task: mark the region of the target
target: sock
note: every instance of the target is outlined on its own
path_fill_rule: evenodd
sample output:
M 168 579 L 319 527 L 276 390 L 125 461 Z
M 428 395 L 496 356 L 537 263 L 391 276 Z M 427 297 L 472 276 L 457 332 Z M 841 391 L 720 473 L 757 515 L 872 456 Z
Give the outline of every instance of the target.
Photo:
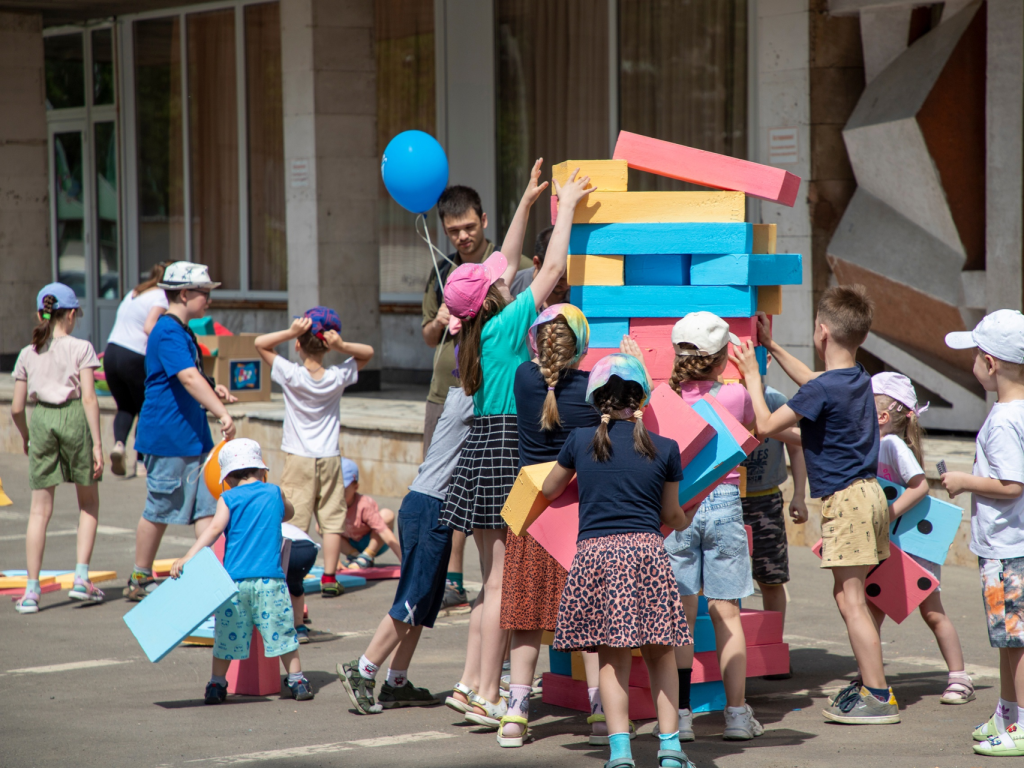
M 511 684 L 508 705 L 508 713 L 528 719 L 529 713 L 529 702 L 533 686 Z M 522 725 L 515 723 L 507 723 L 503 730 L 503 736 L 515 738 L 521 735 L 523 731 Z
M 659 733 L 659 746 L 661 750 L 672 750 L 681 751 L 681 747 L 678 730 L 670 734 Z M 667 768 L 682 768 L 682 764 L 679 760 L 668 758 L 661 760 L 660 766 Z
M 226 676 L 221 676 L 213 675 L 210 682 L 218 684 L 225 687 L 228 685 Z
M 390 667 L 387 674 L 387 684 L 397 688 L 403 687 L 407 681 L 407 670 L 396 670 Z
M 889 701 L 889 693 L 888 689 L 880 689 L 864 686 L 868 691 L 872 695 L 881 702 L 886 703 Z
M 89 565 L 87 564 L 77 563 L 75 569 L 75 578 L 85 581 L 88 581 L 88 577 Z
M 746 705 L 740 707 L 736 707 L 726 706 L 726 713 L 740 714 L 744 714 L 746 711 Z
M 588 696 L 591 710 L 591 714 L 603 714 L 604 712 L 601 700 L 600 690 L 597 686 L 592 688 L 588 688 Z
M 691 705 L 690 701 L 691 689 L 692 668 L 690 669 L 678 669 L 678 687 L 679 691 L 678 700 L 678 708 L 681 710 L 686 709 L 690 709 Z
M 326 573 L 321 576 L 321 584 L 330 583 L 337 583 L 336 574 L 326 574 Z
M 622 758 L 628 759 L 632 757 L 631 753 L 630 734 L 627 732 L 623 733 L 610 734 L 609 738 L 610 752 L 609 762 Z
M 463 573 L 459 572 L 447 572 L 446 578 L 448 582 L 452 583 L 460 590 L 464 590 L 463 583 Z
M 365 655 L 362 655 L 359 660 L 359 672 L 361 677 L 371 680 L 375 679 L 379 666 L 370 661 Z
M 27 579 L 25 593 L 33 593 L 37 595 L 41 595 L 41 588 L 39 579 Z
M 289 673 L 287 683 L 291 684 L 297 683 L 305 678 L 301 671 L 296 673 Z
M 136 579 L 136 581 L 140 581 L 146 579 L 152 579 L 152 568 L 144 568 L 134 565 L 133 570 L 132 577 L 140 576 L 144 579 Z
M 1019 715 L 1017 703 L 1000 698 L 995 712 L 994 717 L 1002 721 L 1003 728 L 1016 721 Z

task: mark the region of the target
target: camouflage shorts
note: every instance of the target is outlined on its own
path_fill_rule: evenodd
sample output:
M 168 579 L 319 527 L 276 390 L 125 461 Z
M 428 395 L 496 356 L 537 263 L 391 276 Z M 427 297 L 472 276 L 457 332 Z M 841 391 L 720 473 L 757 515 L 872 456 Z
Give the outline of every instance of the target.
M 753 545 L 752 564 L 753 578 L 760 584 L 775 585 L 784 584 L 790 580 L 788 566 L 788 546 L 784 516 L 784 507 L 782 491 L 773 494 L 742 499 L 743 516 L 744 524 L 752 528 Z
M 990 644 L 994 648 L 1024 648 L 1024 558 L 1000 559 L 979 558 L 979 564 Z

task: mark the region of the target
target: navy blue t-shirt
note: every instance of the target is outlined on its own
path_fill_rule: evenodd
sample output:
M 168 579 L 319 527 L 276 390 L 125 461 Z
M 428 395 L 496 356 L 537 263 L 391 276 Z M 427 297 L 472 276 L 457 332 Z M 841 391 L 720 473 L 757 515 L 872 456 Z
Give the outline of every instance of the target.
M 542 430 L 540 421 L 548 386 L 535 362 L 527 361 L 518 366 L 514 380 L 514 394 L 516 403 L 519 446 L 520 466 L 549 462 L 557 459 L 559 452 L 572 430 L 578 427 L 597 426 L 601 420 L 598 411 L 586 402 L 586 389 L 589 376 L 587 372 L 571 369 L 563 371 L 555 388 L 555 395 L 562 427 L 550 431 Z
M 789 407 L 801 417 L 800 425 L 803 451 L 805 456 L 812 498 L 822 498 L 849 487 L 855 480 L 876 477 L 879 451 L 879 428 L 870 377 L 859 362 L 855 367 L 827 371 L 803 385 L 788 403 Z
M 141 453 L 167 457 L 187 457 L 198 456 L 212 450 L 213 445 L 206 413 L 198 401 L 191 396 L 177 377 L 180 371 L 197 367 L 198 352 L 188 332 L 177 319 L 165 314 L 158 320 L 149 336 L 145 361 L 146 370 L 145 399 L 138 423 L 135 449 Z
M 608 426 L 612 445 L 611 456 L 607 462 L 597 462 L 589 448 L 597 427 L 577 428 L 570 434 L 557 458 L 559 465 L 576 471 L 580 496 L 578 541 L 613 534 L 660 532 L 664 483 L 680 481 L 683 476 L 679 448 L 676 441 L 650 433 L 657 455 L 651 460 L 636 452 L 633 442 L 634 423 L 626 421 L 612 421 Z
M 285 509 L 281 490 L 278 486 L 262 482 L 252 482 L 237 486 L 223 493 L 221 497 L 229 508 L 230 519 L 225 530 L 224 566 L 231 578 L 237 581 L 248 578 L 273 578 L 284 579 L 285 575 L 281 566 L 282 527 Z

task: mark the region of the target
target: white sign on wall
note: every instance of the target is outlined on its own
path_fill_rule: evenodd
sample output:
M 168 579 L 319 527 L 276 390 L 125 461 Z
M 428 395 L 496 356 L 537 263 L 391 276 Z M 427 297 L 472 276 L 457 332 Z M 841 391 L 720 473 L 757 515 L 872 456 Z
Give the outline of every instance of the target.
M 310 178 L 310 161 L 307 159 L 292 159 L 289 165 L 289 172 L 290 186 L 293 188 L 304 188 L 309 186 Z
M 779 128 L 769 129 L 768 144 L 769 163 L 774 165 L 798 163 L 798 137 L 797 128 Z

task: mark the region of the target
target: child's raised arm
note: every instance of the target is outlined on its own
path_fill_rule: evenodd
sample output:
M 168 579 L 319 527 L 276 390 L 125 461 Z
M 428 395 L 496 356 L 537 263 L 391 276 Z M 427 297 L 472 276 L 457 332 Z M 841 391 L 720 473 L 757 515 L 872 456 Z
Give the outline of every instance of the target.
M 371 345 L 349 342 L 344 341 L 338 333 L 332 330 L 324 331 L 324 340 L 330 349 L 355 358 L 358 370 L 362 370 L 365 365 L 371 360 L 375 353 L 374 349 Z
M 196 541 L 184 556 L 176 560 L 172 565 L 170 576 L 175 579 L 180 577 L 184 565 L 198 553 L 202 548 L 210 546 L 219 538 L 226 528 L 230 520 L 230 511 L 224 499 L 220 498 L 217 503 L 216 512 L 207 528 L 198 536 Z
M 798 386 L 802 386 L 810 380 L 818 377 L 822 373 L 813 371 L 804 363 L 795 357 L 774 341 L 766 313 L 758 310 L 757 315 L 759 341 L 778 362 L 785 372 Z
M 575 208 L 581 199 L 597 188 L 589 186 L 590 176 L 576 177 L 579 169 L 575 169 L 565 186 L 561 188 L 555 181 L 555 190 L 559 200 L 558 217 L 547 250 L 544 263 L 531 285 L 536 306 L 539 310 L 563 274 L 566 270 L 569 241 Z
M 729 359 L 736 365 L 744 379 L 755 411 L 757 434 L 763 437 L 772 437 L 796 425 L 801 418 L 787 405 L 783 405 L 773 413 L 765 401 L 759 366 L 752 341 L 747 341 L 736 348 L 736 355 L 729 355 Z
M 505 271 L 502 276 L 506 284 L 510 286 L 517 272 L 530 212 L 534 203 L 548 186 L 548 182 L 539 183 L 543 158 L 538 158 L 531 171 L 530 179 L 513 219 L 506 233 L 501 249 L 508 263 Z
M 277 354 L 273 349 L 278 345 L 299 337 L 311 329 L 313 320 L 304 316 L 294 319 L 291 325 L 288 329 L 257 336 L 254 342 L 256 349 L 263 361 L 272 366 Z

